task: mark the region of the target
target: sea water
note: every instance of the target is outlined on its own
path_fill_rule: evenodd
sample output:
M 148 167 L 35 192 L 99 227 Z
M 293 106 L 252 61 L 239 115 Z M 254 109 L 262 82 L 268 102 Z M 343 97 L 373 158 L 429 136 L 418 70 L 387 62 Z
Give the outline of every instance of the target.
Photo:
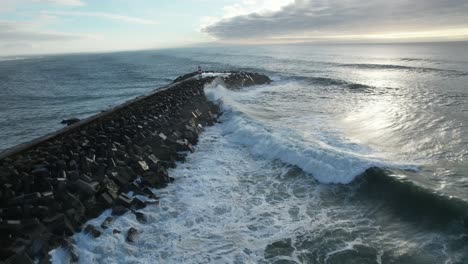
M 164 85 L 177 76 L 196 69 L 197 64 L 209 70 L 249 70 L 267 74 L 275 81 L 271 84 L 231 91 L 216 82 L 205 86 L 206 97 L 222 106 L 221 123 L 206 129 L 195 152 L 169 173 L 177 180 L 167 188 L 157 191 L 161 198 L 159 205 L 152 205 L 142 210 L 149 218 L 148 224 L 139 224 L 131 212 L 118 219 L 114 226 L 124 234 L 112 235 L 112 228 L 95 240 L 82 233 L 75 235 L 81 263 L 436 263 L 468 263 L 468 234 L 466 228 L 468 189 L 468 66 L 467 43 L 457 43 L 369 45 L 301 45 L 198 48 L 102 54 L 62 55 L 5 60 L 0 62 L 1 96 L 1 147 L 6 148 L 52 131 L 60 126 L 59 122 L 66 117 L 85 117 Z M 132 226 L 142 231 L 137 244 L 125 243 L 125 231 Z M 55 263 L 67 262 L 69 257 L 62 248 L 51 252 Z M 89 222 L 99 225 L 111 212 Z M 363 172 L 372 167 L 384 169 L 364 176 Z

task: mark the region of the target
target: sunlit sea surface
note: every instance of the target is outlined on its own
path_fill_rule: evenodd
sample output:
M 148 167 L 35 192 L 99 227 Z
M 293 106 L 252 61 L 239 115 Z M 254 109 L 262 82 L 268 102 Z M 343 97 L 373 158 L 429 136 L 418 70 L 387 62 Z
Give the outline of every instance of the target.
M 292 45 L 194 48 L 116 53 L 17 57 L 0 58 L 0 149 L 5 149 L 57 130 L 62 119 L 74 117 L 84 118 L 170 83 L 177 76 L 196 70 L 197 65 L 212 71 L 245 70 L 265 73 L 275 81 L 271 84 L 230 91 L 215 82 L 205 88 L 208 98 L 222 105 L 224 112 L 220 124 L 206 129 L 195 153 L 170 173 L 176 178 L 175 183 L 157 193 L 161 196 L 160 204 L 143 209 L 150 219 L 147 224 L 139 224 L 132 213 L 119 218 L 115 225 L 123 230 L 133 225 L 143 232 L 139 242 L 133 245 L 126 243 L 123 236 L 112 235 L 112 229 L 96 240 L 80 233 L 75 236 L 83 263 L 468 263 L 468 52 L 468 42 L 429 44 L 317 45 Z M 54 262 L 65 263 L 69 257 L 63 249 L 52 251 Z M 110 212 L 106 212 L 92 222 L 98 225 Z

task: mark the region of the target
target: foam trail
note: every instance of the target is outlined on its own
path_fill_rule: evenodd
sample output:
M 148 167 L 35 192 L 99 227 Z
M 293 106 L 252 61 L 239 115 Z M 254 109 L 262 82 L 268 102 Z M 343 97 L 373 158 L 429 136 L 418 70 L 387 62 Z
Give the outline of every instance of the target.
M 319 140 L 306 140 L 293 132 L 284 128 L 270 127 L 248 116 L 249 109 L 237 100 L 235 100 L 243 94 L 250 93 L 251 96 L 258 96 L 258 92 L 268 88 L 263 87 L 257 90 L 238 92 L 231 91 L 222 86 L 219 81 L 215 81 L 205 87 L 206 94 L 208 99 L 219 103 L 222 107 L 224 111 L 222 128 L 225 136 L 235 143 L 248 147 L 253 154 L 272 160 L 277 160 L 300 167 L 304 171 L 313 175 L 315 179 L 322 183 L 335 183 L 348 184 L 370 167 L 387 167 L 390 165 L 380 159 L 369 157 L 368 155 L 354 152 L 327 144 Z

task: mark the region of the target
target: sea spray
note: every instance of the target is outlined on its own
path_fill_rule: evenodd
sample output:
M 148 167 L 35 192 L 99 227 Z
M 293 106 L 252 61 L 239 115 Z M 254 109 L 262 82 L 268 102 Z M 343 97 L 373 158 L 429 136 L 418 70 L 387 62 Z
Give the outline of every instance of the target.
M 312 174 L 320 183 L 339 183 L 348 184 L 370 167 L 408 166 L 400 164 L 392 164 L 376 158 L 372 158 L 359 153 L 337 148 L 317 139 L 307 141 L 299 135 L 293 131 L 276 127 L 273 128 L 259 122 L 248 115 L 246 107 L 241 101 L 250 99 L 250 96 L 260 96 L 250 88 L 240 91 L 233 91 L 225 88 L 220 80 L 214 80 L 213 83 L 205 85 L 205 93 L 208 99 L 220 105 L 224 112 L 222 119 L 223 135 L 233 142 L 245 146 L 254 154 L 270 160 L 279 160 L 289 164 L 298 166 L 306 172 Z

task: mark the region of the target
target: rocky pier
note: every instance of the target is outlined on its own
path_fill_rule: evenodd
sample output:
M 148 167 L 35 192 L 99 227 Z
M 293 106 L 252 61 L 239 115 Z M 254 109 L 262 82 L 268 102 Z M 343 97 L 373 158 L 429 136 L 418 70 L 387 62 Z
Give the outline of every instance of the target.
M 255 73 L 241 72 L 232 72 L 222 77 L 209 76 L 204 78 L 192 73 L 177 78 L 171 85 L 84 120 L 76 120 L 62 130 L 0 153 L 0 263 L 50 263 L 48 251 L 61 246 L 69 251 L 73 261 L 79 260 L 71 235 L 82 230 L 97 239 L 103 230 L 112 227 L 113 218 L 126 213 L 133 213 L 141 223 L 147 218 L 138 210 L 143 208 L 150 202 L 127 196 L 129 192 L 149 197 L 154 203 L 158 199 L 156 190 L 174 181 L 168 173 L 168 168 L 176 167 L 176 161 L 183 161 L 188 153 L 192 152 L 204 127 L 215 124 L 220 113 L 218 106 L 208 101 L 204 93 L 204 85 L 218 78 L 230 89 L 272 82 L 267 76 Z M 84 225 L 88 220 L 96 217 L 110 207 L 114 216 L 107 218 L 99 227 Z M 137 240 L 139 231 L 130 226 L 125 235 L 129 244 Z M 113 230 L 117 235 L 123 231 Z

